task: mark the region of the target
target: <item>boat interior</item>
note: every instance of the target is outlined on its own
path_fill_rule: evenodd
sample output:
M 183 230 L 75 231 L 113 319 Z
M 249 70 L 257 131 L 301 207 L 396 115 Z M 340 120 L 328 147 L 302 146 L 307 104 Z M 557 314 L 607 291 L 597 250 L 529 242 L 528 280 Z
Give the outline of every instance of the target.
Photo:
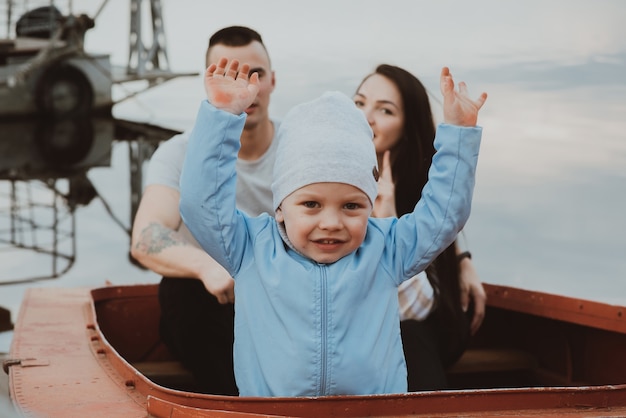
M 459 361 L 447 370 L 450 389 L 480 389 L 589 386 L 623 384 L 626 380 L 626 361 L 622 355 L 626 350 L 626 325 L 622 308 L 603 304 L 491 285 L 486 285 L 489 303 L 484 323 Z M 145 286 L 140 289 L 124 288 L 105 288 L 93 290 L 92 294 L 98 326 L 104 337 L 123 359 L 155 384 L 169 388 L 194 392 L 195 386 L 192 374 L 174 359 L 160 340 L 158 327 L 159 309 L 156 286 Z

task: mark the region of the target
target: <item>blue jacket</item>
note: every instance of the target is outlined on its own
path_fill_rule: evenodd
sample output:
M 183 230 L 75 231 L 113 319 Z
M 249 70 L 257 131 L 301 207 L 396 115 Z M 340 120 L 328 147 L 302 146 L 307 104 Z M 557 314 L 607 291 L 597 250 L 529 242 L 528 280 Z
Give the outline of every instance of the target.
M 275 219 L 267 214 L 252 218 L 237 210 L 235 204 L 235 167 L 245 116 L 226 113 L 203 101 L 189 143 L 181 179 L 181 215 L 188 228 L 206 251 L 230 272 L 235 280 L 235 328 L 234 363 L 236 380 L 241 396 L 320 396 L 324 395 L 400 393 L 407 390 L 406 368 L 400 335 L 397 288 L 401 282 L 424 270 L 441 251 L 453 242 L 469 216 L 481 133 L 481 129 L 439 125 L 435 142 L 436 152 L 429 174 L 429 181 L 413 213 L 398 218 L 370 219 L 364 243 L 354 252 L 331 264 L 319 264 L 293 251 L 282 239 Z

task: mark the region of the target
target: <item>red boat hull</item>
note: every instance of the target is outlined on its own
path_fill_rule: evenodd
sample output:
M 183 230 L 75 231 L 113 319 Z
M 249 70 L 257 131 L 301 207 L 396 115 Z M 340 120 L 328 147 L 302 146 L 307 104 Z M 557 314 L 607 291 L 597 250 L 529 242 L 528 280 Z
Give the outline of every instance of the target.
M 389 395 L 306 398 L 251 398 L 208 395 L 173 389 L 163 385 L 184 388 L 185 375 L 160 341 L 158 333 L 159 310 L 156 284 L 92 289 L 31 289 L 27 291 L 16 326 L 9 360 L 4 366 L 9 372 L 11 397 L 18 410 L 27 416 L 80 417 L 171 417 L 294 416 L 298 417 L 425 416 L 540 416 L 561 415 L 584 416 L 626 416 L 626 324 L 622 307 L 486 284 L 489 302 L 487 320 L 463 359 L 449 371 L 451 379 L 461 388 L 456 390 Z

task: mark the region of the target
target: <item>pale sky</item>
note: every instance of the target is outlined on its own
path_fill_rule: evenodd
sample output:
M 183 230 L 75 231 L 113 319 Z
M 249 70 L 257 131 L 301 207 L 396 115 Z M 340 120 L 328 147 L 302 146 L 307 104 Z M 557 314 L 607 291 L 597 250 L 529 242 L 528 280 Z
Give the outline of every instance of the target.
M 281 0 L 222 2 L 187 0 L 163 0 L 162 5 L 170 58 L 174 66 L 187 70 L 202 67 L 202 56 L 209 34 L 220 28 L 234 23 L 254 27 L 262 34 L 275 62 L 282 63 L 299 56 L 307 62 L 342 58 L 378 61 L 390 60 L 419 69 L 437 68 L 443 64 L 476 67 L 511 61 L 541 61 L 545 60 L 570 61 L 585 60 L 589 57 L 625 53 L 626 32 L 626 4 L 621 1 L 553 0 L 508 1 L 490 0 L 468 1 L 340 0 L 308 2 Z M 88 39 L 94 48 L 109 51 L 114 44 L 127 48 L 128 0 L 110 0 L 103 10 L 95 29 L 89 32 Z M 93 1 L 74 0 L 74 8 L 79 11 L 83 4 L 94 8 Z M 125 61 L 127 56 L 123 53 L 114 57 Z M 97 40 L 99 31 L 107 34 Z M 117 30 L 111 31 L 113 18 Z

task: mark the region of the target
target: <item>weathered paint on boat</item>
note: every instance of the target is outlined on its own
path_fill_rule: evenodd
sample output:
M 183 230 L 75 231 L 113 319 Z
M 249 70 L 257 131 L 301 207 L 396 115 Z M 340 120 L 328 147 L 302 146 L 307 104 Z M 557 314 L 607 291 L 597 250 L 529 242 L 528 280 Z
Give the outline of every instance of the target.
M 427 416 L 626 416 L 626 324 L 623 307 L 500 286 L 486 285 L 489 299 L 487 317 L 470 350 L 450 371 L 450 379 L 459 389 L 455 390 L 372 396 L 344 396 L 313 398 L 249 398 L 199 394 L 164 386 L 184 388 L 190 376 L 182 372 L 159 340 L 157 289 L 155 285 L 86 289 L 33 288 L 27 291 L 16 325 L 9 361 L 4 367 L 9 371 L 11 396 L 18 410 L 27 416 L 154 417 L 256 417 L 260 416 L 335 417 L 384 416 L 406 417 Z

